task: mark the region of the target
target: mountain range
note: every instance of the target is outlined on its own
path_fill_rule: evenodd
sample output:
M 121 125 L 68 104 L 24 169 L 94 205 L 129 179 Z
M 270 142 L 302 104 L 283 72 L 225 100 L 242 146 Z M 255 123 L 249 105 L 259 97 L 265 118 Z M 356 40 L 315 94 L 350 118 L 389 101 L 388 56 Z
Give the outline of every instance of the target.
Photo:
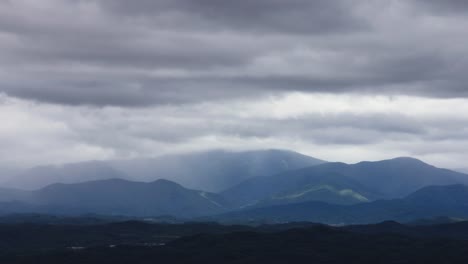
M 449 170 L 438 168 L 413 158 L 401 157 L 387 160 L 372 162 L 367 161 L 354 164 L 336 163 L 328 163 L 310 168 L 316 173 L 322 174 L 333 173 L 337 173 L 359 182 L 368 188 L 382 195 L 382 198 L 401 198 L 423 187 L 431 185 L 447 185 L 460 183 L 467 184 L 468 180 L 467 175 Z
M 378 196 L 357 181 L 337 173 L 317 173 L 315 167 L 311 167 L 267 177 L 258 177 L 247 180 L 221 193 L 223 196 L 233 204 L 242 208 L 255 206 L 256 207 L 269 205 L 295 203 L 312 200 L 340 204 L 352 204 L 364 202 L 368 202 Z
M 326 163 L 306 168 L 290 171 L 267 177 L 258 177 L 247 180 L 223 192 L 222 195 L 231 202 L 241 207 L 287 204 L 309 201 L 320 201 L 335 204 L 353 204 L 372 201 L 378 199 L 388 199 L 401 198 L 421 188 L 432 185 L 468 184 L 468 176 L 463 174 L 444 169 L 437 168 L 416 159 L 408 158 L 397 158 L 393 159 L 375 162 L 361 162 L 356 164 L 334 163 Z
M 220 150 L 174 155 L 168 155 L 155 158 L 143 159 L 98 161 L 93 161 L 78 163 L 58 165 L 53 165 L 34 167 L 18 173 L 2 184 L 7 187 L 33 190 L 55 183 L 73 183 L 118 178 L 134 181 L 150 182 L 159 179 L 167 179 L 178 183 L 188 188 L 216 192 L 221 191 L 252 177 L 265 176 L 324 163 L 324 161 L 295 152 L 282 150 L 266 150 L 234 152 Z
M 388 220 L 410 221 L 440 216 L 466 218 L 468 192 L 464 184 L 468 184 L 468 175 L 435 167 L 413 158 L 397 158 L 388 160 L 350 164 L 335 162 L 326 162 L 294 152 L 278 150 L 239 152 L 214 151 L 168 156 L 153 159 L 120 161 L 97 161 L 57 166 L 45 166 L 33 168 L 20 174 L 5 186 L 20 186 L 27 190 L 8 188 L 0 189 L 0 214 L 19 213 L 39 213 L 63 215 L 97 214 L 101 215 L 149 217 L 172 216 L 185 219 L 206 219 L 227 222 L 263 221 L 272 222 L 309 221 L 337 224 L 366 223 Z
M 468 218 L 468 186 L 464 185 L 448 185 L 446 186 L 433 186 L 425 187 L 401 199 L 385 200 L 379 200 L 367 203 L 362 203 L 348 206 L 314 201 L 308 202 L 249 209 L 224 214 L 213 217 L 210 219 L 225 222 L 264 222 L 275 223 L 304 221 L 317 222 L 337 225 L 344 224 L 361 224 L 381 222 L 387 220 L 391 220 L 404 222 L 408 222 L 424 218 L 432 218 L 440 216 L 447 216 L 459 218 Z
M 0 190 L 2 201 L 0 205 L 0 212 L 7 213 L 21 213 L 28 212 L 64 215 L 77 215 L 93 213 L 104 215 L 151 216 L 171 215 L 178 217 L 192 217 L 223 212 L 228 208 L 222 197 L 216 194 L 202 191 L 189 190 L 176 183 L 165 180 L 158 180 L 149 183 L 135 182 L 119 179 L 112 179 L 73 184 L 55 184 L 33 191 L 17 191 L 9 189 Z

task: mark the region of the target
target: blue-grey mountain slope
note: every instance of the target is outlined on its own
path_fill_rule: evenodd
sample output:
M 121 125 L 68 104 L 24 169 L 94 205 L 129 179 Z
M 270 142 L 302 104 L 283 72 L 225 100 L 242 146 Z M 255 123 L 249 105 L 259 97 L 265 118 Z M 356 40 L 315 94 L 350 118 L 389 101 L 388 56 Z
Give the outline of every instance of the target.
M 35 191 L 30 191 L 24 199 L 12 199 L 8 202 L 3 198 L 4 203 L 0 205 L 0 212 L 7 213 L 22 213 L 26 212 L 45 213 L 64 215 L 96 214 L 105 215 L 144 216 L 153 216 L 170 215 L 180 217 L 191 217 L 226 212 L 227 206 L 222 198 L 216 194 L 187 189 L 178 184 L 165 180 L 158 180 L 150 183 L 134 182 L 118 179 L 111 179 L 74 184 L 54 184 Z
M 102 180 L 119 178 L 123 179 L 128 178 L 128 176 L 106 164 L 105 162 L 97 161 L 88 161 L 90 162 L 74 163 L 59 165 L 51 165 L 34 167 L 19 173 L 3 184 L 9 187 L 30 190 L 41 188 L 54 183 L 78 183 L 90 181 Z
M 425 218 L 433 218 L 441 216 L 464 219 L 468 217 L 468 187 L 464 185 L 449 185 L 447 186 L 431 186 L 423 188 L 409 195 L 402 199 L 386 200 L 380 200 L 372 202 L 353 205 L 342 205 L 330 204 L 322 202 L 309 202 L 250 209 L 225 214 L 211 218 L 223 222 L 249 222 L 253 221 L 262 222 L 284 222 L 307 221 L 334 224 L 357 224 L 374 223 L 389 220 L 404 222 L 408 222 Z
M 468 174 L 468 168 L 458 168 L 453 170 L 464 174 Z
M 33 194 L 29 191 L 7 188 L 0 188 L 0 202 L 18 201 L 22 201 L 31 199 Z
M 326 163 L 302 169 L 287 172 L 273 176 L 249 179 L 223 192 L 223 196 L 234 204 L 241 207 L 250 206 L 264 206 L 312 201 L 320 201 L 335 204 L 352 204 L 380 199 L 390 199 L 403 197 L 425 186 L 436 185 L 464 184 L 468 182 L 468 175 L 463 174 L 444 169 L 437 168 L 418 160 L 410 158 L 397 158 L 395 159 L 373 162 L 361 162 L 356 164 L 334 163 Z
M 401 198 L 426 186 L 435 185 L 468 184 L 468 175 L 445 169 L 438 168 L 416 159 L 403 157 L 387 160 L 372 162 L 362 162 L 350 165 L 342 163 L 335 163 L 325 164 L 315 167 L 316 173 L 339 173 L 357 181 L 369 188 L 385 196 L 383 198 Z
M 321 201 L 336 204 L 352 204 L 364 202 L 368 202 L 378 197 L 378 195 L 358 182 L 352 179 L 337 173 L 316 172 L 313 166 L 308 168 L 301 169 L 267 177 L 259 177 L 247 180 L 240 184 L 223 192 L 222 195 L 234 205 L 243 208 L 295 203 L 309 201 Z

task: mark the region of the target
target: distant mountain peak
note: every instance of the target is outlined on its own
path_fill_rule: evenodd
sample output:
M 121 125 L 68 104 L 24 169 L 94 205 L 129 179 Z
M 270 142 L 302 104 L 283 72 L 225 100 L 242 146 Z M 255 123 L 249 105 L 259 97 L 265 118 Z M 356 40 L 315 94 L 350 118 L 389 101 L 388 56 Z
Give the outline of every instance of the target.
M 165 179 L 158 179 L 156 180 L 151 182 L 150 184 L 153 184 L 165 186 L 169 186 L 173 187 L 184 188 L 183 186 L 173 181 L 172 181 Z
M 398 157 L 387 160 L 389 161 L 400 162 L 413 163 L 417 163 L 430 165 L 418 159 L 413 157 L 401 156 L 403 157 Z
M 154 181 L 151 183 L 155 183 L 168 184 L 175 184 L 179 185 L 178 184 L 172 181 L 165 179 L 158 179 Z
M 393 164 L 412 165 L 425 165 L 433 167 L 433 166 L 422 161 L 416 158 L 402 156 L 404 157 L 397 157 L 389 159 L 376 161 L 362 161 L 355 164 L 356 165 L 376 164 Z
M 83 182 L 73 183 L 55 183 L 51 184 L 39 189 L 40 190 L 44 190 L 57 188 L 68 187 L 79 186 L 100 185 L 122 184 L 133 183 L 137 183 L 135 182 L 129 181 L 125 179 L 117 178 L 113 178 L 109 179 L 97 180 Z

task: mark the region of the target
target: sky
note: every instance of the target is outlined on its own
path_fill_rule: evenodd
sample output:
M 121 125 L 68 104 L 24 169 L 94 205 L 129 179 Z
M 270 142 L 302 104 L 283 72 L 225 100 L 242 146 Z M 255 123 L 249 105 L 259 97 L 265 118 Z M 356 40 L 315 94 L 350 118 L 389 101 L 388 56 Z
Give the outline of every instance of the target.
M 357 162 L 361 160 L 376 160 L 402 156 L 412 156 L 442 167 L 459 168 L 468 167 L 468 76 L 468 1 L 460 0 L 254 0 L 232 1 L 198 0 L 0 0 L 0 167 L 8 168 L 96 160 L 137 158 L 220 148 L 234 150 L 277 148 L 293 150 L 329 161 Z

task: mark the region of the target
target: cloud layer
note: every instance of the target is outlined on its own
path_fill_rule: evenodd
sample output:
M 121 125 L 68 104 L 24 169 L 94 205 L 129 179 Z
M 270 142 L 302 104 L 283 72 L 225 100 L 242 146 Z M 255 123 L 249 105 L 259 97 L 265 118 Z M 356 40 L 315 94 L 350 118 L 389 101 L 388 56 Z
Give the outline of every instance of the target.
M 466 70 L 468 65 L 466 41 L 467 8 L 463 1 L 393 1 L 373 0 L 356 1 L 340 0 L 335 1 L 275 0 L 242 1 L 182 0 L 135 1 L 113 0 L 46 0 L 42 1 L 24 0 L 10 1 L 2 0 L 0 4 L 0 87 L 7 95 L 34 100 L 71 105 L 98 105 L 133 106 L 188 103 L 235 98 L 248 98 L 294 91 L 339 93 L 404 94 L 432 97 L 468 97 Z
M 1 166 L 26 166 L 94 159 L 127 158 L 213 148 L 245 149 L 250 148 L 289 148 L 330 160 L 356 161 L 362 159 L 376 159 L 402 155 L 416 156 L 444 166 L 463 167 L 468 154 L 468 86 L 468 48 L 467 44 L 468 8 L 466 1 L 380 0 L 320 0 L 316 1 L 296 0 L 217 1 L 211 0 L 0 0 L 0 120 Z
M 3 124 L 0 130 L 2 165 L 30 165 L 70 162 L 93 159 L 114 159 L 157 156 L 163 154 L 219 148 L 238 150 L 264 148 L 288 148 L 325 159 L 352 162 L 390 158 L 397 156 L 415 156 L 442 166 L 462 167 L 468 154 L 468 116 L 453 113 L 468 113 L 468 99 L 435 99 L 401 96 L 397 97 L 293 93 L 283 97 L 269 97 L 258 100 L 247 101 L 243 100 L 173 106 L 157 106 L 141 108 L 64 106 L 33 103 L 3 96 L 0 105 L 0 118 Z

